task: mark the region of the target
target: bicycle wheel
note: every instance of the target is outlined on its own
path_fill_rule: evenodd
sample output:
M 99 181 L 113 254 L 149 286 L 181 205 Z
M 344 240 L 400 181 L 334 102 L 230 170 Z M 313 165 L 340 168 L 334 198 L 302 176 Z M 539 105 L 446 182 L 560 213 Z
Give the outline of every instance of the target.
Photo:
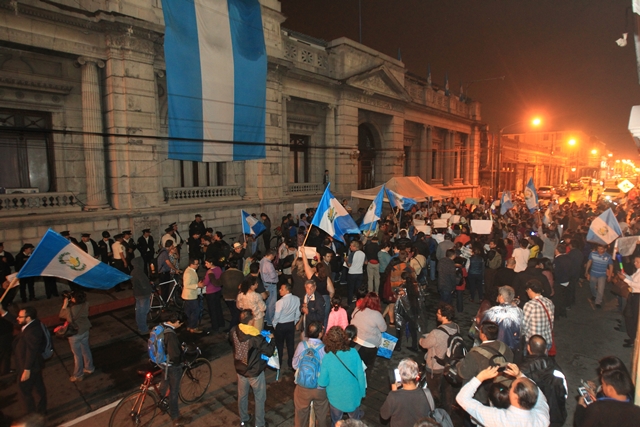
M 181 296 L 182 292 L 182 286 L 178 283 L 175 287 L 174 294 L 173 292 L 172 300 L 174 304 L 177 308 L 182 309 L 184 305 L 184 301 Z
M 155 394 L 151 392 L 136 391 L 122 399 L 113 412 L 110 418 L 109 427 L 123 427 L 138 426 L 142 427 L 150 425 L 156 414 L 157 408 L 157 398 Z
M 192 403 L 201 399 L 206 392 L 211 382 L 212 376 L 212 369 L 209 361 L 204 358 L 198 358 L 185 369 L 180 382 L 179 396 L 183 403 Z
M 163 308 L 163 304 L 158 294 L 153 293 L 151 297 L 150 309 L 147 317 L 150 322 L 156 322 L 159 318 Z

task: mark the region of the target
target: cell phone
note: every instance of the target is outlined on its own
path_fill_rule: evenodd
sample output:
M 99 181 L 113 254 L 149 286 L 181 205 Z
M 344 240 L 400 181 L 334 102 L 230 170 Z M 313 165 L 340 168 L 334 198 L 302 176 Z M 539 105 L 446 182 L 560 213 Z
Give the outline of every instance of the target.
M 581 396 L 583 397 L 584 401 L 587 405 L 589 405 L 594 402 L 591 396 L 588 392 L 585 387 L 578 387 L 578 391 Z
M 502 366 L 498 368 L 498 372 L 504 372 L 506 370 L 507 366 Z

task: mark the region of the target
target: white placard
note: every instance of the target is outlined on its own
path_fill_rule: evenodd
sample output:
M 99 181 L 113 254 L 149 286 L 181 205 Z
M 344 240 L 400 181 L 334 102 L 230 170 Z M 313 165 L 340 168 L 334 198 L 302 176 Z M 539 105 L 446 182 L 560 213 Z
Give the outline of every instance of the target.
M 425 225 L 425 221 L 421 219 L 413 219 L 413 225 L 416 227 Z
M 435 234 L 431 236 L 438 244 L 444 241 L 444 235 L 442 234 Z
M 433 221 L 433 228 L 446 228 L 448 227 L 448 223 L 447 219 L 436 219 L 434 220 Z
M 449 222 L 452 224 L 458 224 L 460 221 L 460 215 L 453 215 L 449 218 Z
M 416 229 L 418 233 L 421 232 L 422 232 L 426 235 L 430 235 L 431 233 L 431 227 L 427 225 L 418 225 L 420 226 L 415 226 L 415 230 Z
M 312 259 L 316 256 L 317 252 L 315 247 L 309 247 L 305 246 L 300 248 L 299 249 L 299 256 L 303 256 L 303 249 L 307 259 Z
M 493 223 L 493 221 L 489 220 L 471 220 L 471 231 L 472 233 L 481 234 L 491 234 L 492 227 Z
M 448 213 L 442 213 L 440 217 L 442 219 L 449 219 L 452 215 L 453 214 L 446 212 Z

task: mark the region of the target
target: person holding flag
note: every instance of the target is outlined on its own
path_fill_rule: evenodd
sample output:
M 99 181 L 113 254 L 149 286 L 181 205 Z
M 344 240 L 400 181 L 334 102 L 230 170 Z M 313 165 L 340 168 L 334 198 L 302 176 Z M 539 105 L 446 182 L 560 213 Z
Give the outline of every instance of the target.
M 527 185 L 524 190 L 525 203 L 528 209 L 532 212 L 538 208 L 538 197 L 536 189 L 532 177 L 531 177 Z

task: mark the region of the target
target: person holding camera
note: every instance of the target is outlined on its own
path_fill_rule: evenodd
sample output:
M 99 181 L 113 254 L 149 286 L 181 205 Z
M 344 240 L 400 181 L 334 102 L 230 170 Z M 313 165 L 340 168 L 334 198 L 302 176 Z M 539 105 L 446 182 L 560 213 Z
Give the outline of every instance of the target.
M 380 417 L 384 420 L 390 420 L 390 427 L 398 427 L 414 425 L 419 420 L 424 417 L 428 417 L 433 409 L 429 406 L 424 389 L 418 388 L 417 381 L 419 374 L 418 364 L 413 360 L 409 358 L 405 358 L 398 364 L 398 371 L 401 381 L 391 385 L 392 392 L 388 394 L 386 399 L 380 410 Z
M 67 337 L 74 359 L 74 370 L 70 380 L 72 382 L 78 382 L 83 380 L 85 374 L 89 375 L 93 373 L 95 369 L 89 343 L 89 332 L 91 324 L 88 318 L 89 312 L 89 305 L 86 299 L 86 294 L 81 290 L 63 293 L 64 301 L 59 316 L 77 329 L 77 334 Z

